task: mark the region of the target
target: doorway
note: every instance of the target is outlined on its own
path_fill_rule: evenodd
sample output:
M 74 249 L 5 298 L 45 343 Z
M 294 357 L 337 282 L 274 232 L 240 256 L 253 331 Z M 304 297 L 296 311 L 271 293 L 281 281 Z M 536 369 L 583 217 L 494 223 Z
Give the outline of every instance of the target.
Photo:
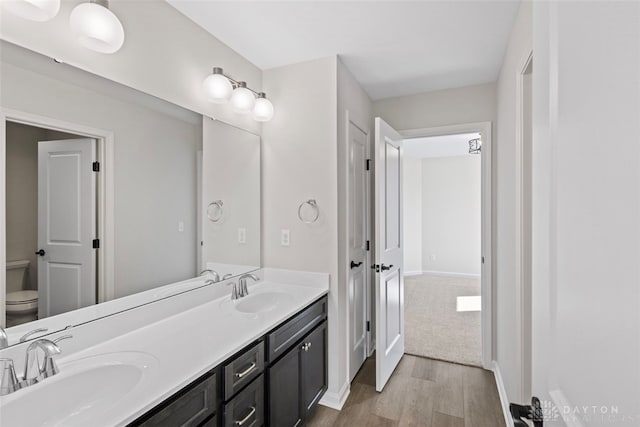
M 405 139 L 403 143 L 404 151 L 403 191 L 404 197 L 405 343 L 405 353 L 418 356 L 475 366 L 482 366 L 481 291 L 481 172 L 482 143 L 480 132 Z
M 106 300 L 112 292 L 111 273 L 111 250 L 103 250 L 111 240 L 112 211 L 106 209 L 107 199 L 112 201 L 112 181 L 104 178 L 113 158 L 112 145 L 113 135 L 109 132 L 63 122 L 57 120 L 12 110 L 4 110 L 2 116 L 3 127 L 1 136 L 3 177 L 1 188 L 6 215 L 2 246 L 5 274 L 0 275 L 0 326 L 4 327 L 20 325 L 36 319 L 55 315 Z

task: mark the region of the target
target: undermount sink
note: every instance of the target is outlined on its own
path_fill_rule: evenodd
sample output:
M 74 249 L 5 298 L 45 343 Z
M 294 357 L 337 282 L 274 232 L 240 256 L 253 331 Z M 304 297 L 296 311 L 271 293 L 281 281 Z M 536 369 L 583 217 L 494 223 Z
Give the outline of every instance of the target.
M 90 425 L 100 419 L 100 414 L 107 412 L 117 403 L 139 387 L 145 384 L 156 369 L 158 363 L 156 358 L 146 353 L 136 352 L 120 352 L 88 357 L 59 365 L 60 370 L 58 374 L 43 381 L 15 392 L 0 399 L 0 423 L 3 427 L 22 426 L 83 426 Z
M 234 301 L 234 300 L 227 299 L 223 300 L 223 305 L 230 305 L 238 312 L 249 314 L 256 314 L 271 311 L 283 304 L 290 302 L 293 298 L 288 294 L 283 292 L 271 291 L 252 294 Z

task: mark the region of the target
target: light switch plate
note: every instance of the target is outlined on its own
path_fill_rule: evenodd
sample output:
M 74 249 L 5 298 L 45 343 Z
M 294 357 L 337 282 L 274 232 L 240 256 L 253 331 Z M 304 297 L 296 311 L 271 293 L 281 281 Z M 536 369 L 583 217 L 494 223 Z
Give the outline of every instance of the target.
M 290 230 L 286 229 L 282 229 L 281 232 L 281 246 L 290 246 Z
M 238 228 L 238 243 L 243 244 L 247 243 L 246 242 L 246 229 L 244 228 Z

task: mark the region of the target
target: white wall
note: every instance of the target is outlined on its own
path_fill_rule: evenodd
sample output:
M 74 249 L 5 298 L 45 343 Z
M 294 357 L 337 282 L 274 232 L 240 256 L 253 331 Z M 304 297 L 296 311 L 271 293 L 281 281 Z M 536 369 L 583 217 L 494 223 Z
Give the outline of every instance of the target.
M 545 399 L 563 400 L 572 408 L 586 405 L 617 406 L 617 416 L 602 419 L 588 410 L 577 414 L 583 425 L 638 425 L 640 410 L 640 267 L 640 146 L 637 135 L 640 116 L 640 2 L 535 2 L 533 8 L 534 59 L 533 82 L 534 99 L 533 276 L 534 302 L 534 393 Z
M 427 158 L 422 160 L 422 263 L 423 271 L 480 275 L 481 262 L 481 158 L 477 154 L 451 157 Z M 435 259 L 430 258 L 435 254 Z
M 274 119 L 263 125 L 262 195 L 263 199 L 263 265 L 269 267 L 330 273 L 329 318 L 329 392 L 337 395 L 346 377 L 344 318 L 342 295 L 339 288 L 338 271 L 338 215 L 337 122 L 336 118 L 337 96 L 336 57 L 331 57 L 263 71 L 263 86 L 277 109 Z M 304 224 L 296 217 L 299 204 L 311 198 L 316 200 L 321 213 L 315 224 Z M 290 230 L 290 246 L 280 246 L 280 234 L 283 229 Z
M 378 100 L 373 103 L 374 115 L 381 117 L 397 130 L 403 130 L 488 121 L 496 121 L 495 109 L 496 105 L 496 87 L 494 83 L 484 84 L 444 90 L 386 99 Z
M 12 109 L 115 132 L 115 297 L 123 296 L 194 276 L 196 265 L 196 151 L 201 149 L 201 116 L 71 67 L 59 64 L 14 46 L 3 44 L 0 83 L 2 90 L 1 107 Z M 177 226 L 179 220 L 185 221 L 185 231 L 179 234 Z
M 125 30 L 125 43 L 119 52 L 109 55 L 97 53 L 82 47 L 71 35 L 68 22 L 71 10 L 80 0 L 62 1 L 61 10 L 54 19 L 46 23 L 24 20 L 4 10 L 0 15 L 0 38 L 50 57 L 57 58 L 71 65 L 168 101 L 193 111 L 221 119 L 259 133 L 260 125 L 249 117 L 233 113 L 228 105 L 215 105 L 207 101 L 202 90 L 202 82 L 215 66 L 222 67 L 226 73 L 239 80 L 244 80 L 252 88 L 257 90 L 261 88 L 262 73 L 258 68 L 183 15 L 164 1 L 117 0 L 110 3 L 110 9 L 120 18 Z
M 403 165 L 403 191 L 404 227 L 404 268 L 405 274 L 419 274 L 423 271 L 422 252 L 422 228 L 423 224 L 422 197 L 422 159 L 418 158 L 405 157 Z
M 516 131 L 516 113 L 518 109 L 516 95 L 516 89 L 518 68 L 530 53 L 532 46 L 532 11 L 531 2 L 525 1 L 521 5 L 505 56 L 498 83 L 498 106 L 497 143 L 494 147 L 495 158 L 494 171 L 497 177 L 495 197 L 496 207 L 495 236 L 496 268 L 494 273 L 497 317 L 496 350 L 494 357 L 499 364 L 506 391 L 511 401 L 521 401 L 521 372 L 519 316 L 519 303 L 515 268 L 516 238 L 515 184 L 516 180 L 516 153 L 515 149 Z

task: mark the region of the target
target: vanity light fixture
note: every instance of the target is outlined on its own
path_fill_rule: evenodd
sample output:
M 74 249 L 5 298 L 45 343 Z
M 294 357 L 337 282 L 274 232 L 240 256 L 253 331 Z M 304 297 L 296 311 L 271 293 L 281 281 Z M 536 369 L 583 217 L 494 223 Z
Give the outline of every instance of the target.
M 233 110 L 238 113 L 245 114 L 251 112 L 255 104 L 255 96 L 253 92 L 247 88 L 245 81 L 239 81 L 237 86 L 234 90 L 230 100 Z
M 43 22 L 51 20 L 58 14 L 60 7 L 60 0 L 4 0 L 0 3 L 8 10 L 19 17 L 26 19 L 39 22 Z
M 264 122 L 271 120 L 274 114 L 274 107 L 270 100 L 267 99 L 264 92 L 258 92 L 248 87 L 244 81 L 236 81 L 223 73 L 223 69 L 219 67 L 215 67 L 210 75 L 203 81 L 203 88 L 208 99 L 212 102 L 219 104 L 230 102 L 234 111 L 241 114 L 245 114 L 252 113 L 254 120 Z
M 203 83 L 204 89 L 207 96 L 210 101 L 218 104 L 222 104 L 228 102 L 233 92 L 233 86 L 230 80 L 224 76 L 222 68 L 214 67 L 213 69 L 213 73 L 206 78 Z
M 265 122 L 271 120 L 274 114 L 274 109 L 273 105 L 266 97 L 265 92 L 260 92 L 257 97 L 253 111 L 253 117 L 256 121 Z
M 81 44 L 88 48 L 97 52 L 110 54 L 119 50 L 122 46 L 124 42 L 124 29 L 119 19 L 113 12 L 108 9 L 108 0 L 92 0 L 78 5 L 72 10 L 70 17 L 70 26 L 73 33 Z

